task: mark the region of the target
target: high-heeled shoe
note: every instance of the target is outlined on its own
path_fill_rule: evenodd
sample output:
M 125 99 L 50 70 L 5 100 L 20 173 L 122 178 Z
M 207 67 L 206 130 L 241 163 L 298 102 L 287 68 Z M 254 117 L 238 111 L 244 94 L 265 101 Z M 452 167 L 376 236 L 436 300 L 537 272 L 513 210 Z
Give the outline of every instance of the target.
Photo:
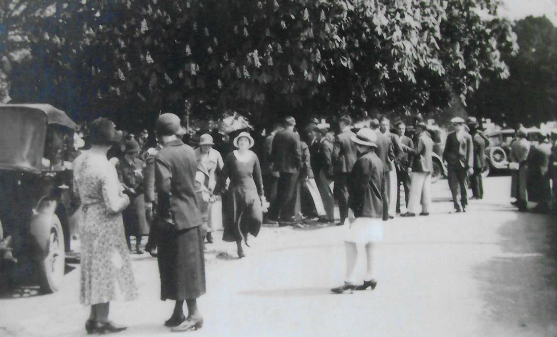
M 353 292 L 356 288 L 356 286 L 345 282 L 346 283 L 342 286 L 336 287 L 337 288 L 332 288 L 331 290 L 333 293 L 342 294 L 346 292 L 348 292 L 353 293 Z
M 111 333 L 115 333 L 123 331 L 127 329 L 127 327 L 125 326 L 119 325 L 110 321 L 108 322 L 97 322 L 97 326 L 96 331 L 100 334 Z
M 198 320 L 193 320 L 189 317 L 187 320 L 180 325 L 171 329 L 172 332 L 184 332 L 201 329 L 203 325 L 203 318 L 197 319 Z
M 365 290 L 369 287 L 371 287 L 371 290 L 374 290 L 377 285 L 377 281 L 373 280 L 368 281 L 364 281 L 364 283 L 363 284 L 356 287 L 357 292 L 358 291 Z
M 96 321 L 91 320 L 87 320 L 85 324 L 85 329 L 87 333 L 88 334 L 92 334 L 97 332 L 98 325 Z
M 179 316 L 175 316 L 173 315 L 169 320 L 165 321 L 164 325 L 167 327 L 176 327 L 183 323 L 185 320 L 186 322 L 186 317 L 183 315 Z

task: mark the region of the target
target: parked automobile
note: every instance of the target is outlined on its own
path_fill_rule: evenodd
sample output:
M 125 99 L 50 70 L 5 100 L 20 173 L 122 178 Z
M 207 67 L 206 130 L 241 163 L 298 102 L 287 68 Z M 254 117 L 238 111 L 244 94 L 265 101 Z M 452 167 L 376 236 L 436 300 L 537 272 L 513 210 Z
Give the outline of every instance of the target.
M 489 143 L 485 149 L 486 158 L 488 166 L 484 172 L 484 176 L 497 171 L 507 170 L 510 157 L 510 147 L 516 133 L 515 129 L 506 129 L 502 130 L 490 132 L 485 135 L 489 138 Z
M 70 164 L 75 154 L 73 146 L 75 123 L 62 111 L 50 105 L 42 104 L 24 104 L 20 105 L 0 105 L 0 219 L 3 235 L 0 239 L 0 274 L 2 278 L 8 278 L 12 269 L 19 264 L 32 265 L 42 292 L 54 292 L 59 289 L 65 270 L 65 252 L 70 249 L 69 225 L 68 216 L 73 213 L 72 198 L 72 188 L 73 172 Z M 9 282 L 5 279 L 1 279 L 2 285 Z

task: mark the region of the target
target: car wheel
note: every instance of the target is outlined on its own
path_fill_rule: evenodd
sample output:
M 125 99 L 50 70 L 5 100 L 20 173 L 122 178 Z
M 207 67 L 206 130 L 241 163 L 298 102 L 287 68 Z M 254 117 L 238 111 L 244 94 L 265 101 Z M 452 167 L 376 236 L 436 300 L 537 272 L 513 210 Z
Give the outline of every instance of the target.
M 503 167 L 507 161 L 507 156 L 503 148 L 499 147 L 494 147 L 490 149 L 489 156 L 489 160 L 493 167 L 498 168 Z
M 433 169 L 431 182 L 434 183 L 438 181 L 443 175 L 443 171 L 441 166 L 438 162 L 434 160 L 433 163 Z
M 39 266 L 39 280 L 41 291 L 45 293 L 52 293 L 58 290 L 62 281 L 65 271 L 65 258 L 64 235 L 60 221 L 56 215 L 53 215 L 50 231 L 46 257 L 38 262 Z

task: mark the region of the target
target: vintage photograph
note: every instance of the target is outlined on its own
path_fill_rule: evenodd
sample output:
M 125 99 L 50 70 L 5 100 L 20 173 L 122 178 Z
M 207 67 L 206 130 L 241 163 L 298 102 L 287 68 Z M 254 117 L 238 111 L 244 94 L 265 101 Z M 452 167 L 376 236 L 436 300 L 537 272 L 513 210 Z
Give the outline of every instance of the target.
M 557 0 L 0 0 L 0 337 L 69 337 L 116 334 L 120 336 L 326 337 L 351 336 L 406 337 L 557 337 Z

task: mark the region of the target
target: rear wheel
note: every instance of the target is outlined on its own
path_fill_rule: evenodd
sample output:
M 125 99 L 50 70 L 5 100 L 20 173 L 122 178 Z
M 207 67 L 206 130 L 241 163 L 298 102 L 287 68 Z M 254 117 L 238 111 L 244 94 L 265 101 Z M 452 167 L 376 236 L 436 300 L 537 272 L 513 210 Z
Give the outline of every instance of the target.
M 65 258 L 64 235 L 60 221 L 56 215 L 53 215 L 47 247 L 47 255 L 42 260 L 38 262 L 39 266 L 39 279 L 41 290 L 45 293 L 52 293 L 58 290 L 62 281 L 65 271 Z
M 437 182 L 443 175 L 443 171 L 441 165 L 435 160 L 433 160 L 433 164 L 432 181 L 431 179 L 432 183 L 433 183 Z

